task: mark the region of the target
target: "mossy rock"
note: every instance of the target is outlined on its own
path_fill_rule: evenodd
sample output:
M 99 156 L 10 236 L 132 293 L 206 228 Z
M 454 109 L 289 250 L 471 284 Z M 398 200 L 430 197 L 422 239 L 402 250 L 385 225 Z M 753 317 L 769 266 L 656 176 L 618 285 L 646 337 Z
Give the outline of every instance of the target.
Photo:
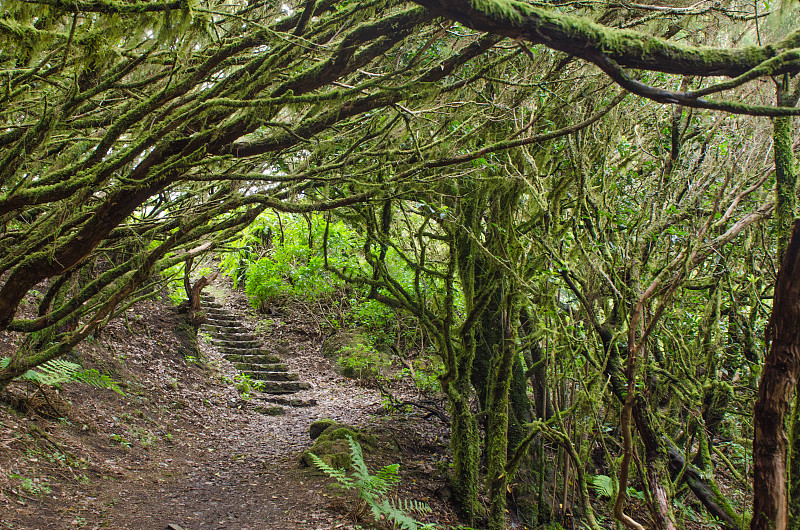
M 328 418 L 324 418 L 316 421 L 311 424 L 309 429 L 310 431 L 310 438 L 315 441 L 322 433 L 330 427 L 338 424 L 335 420 Z
M 316 455 L 333 468 L 350 470 L 352 466 L 350 446 L 348 436 L 358 441 L 362 448 L 363 452 L 368 453 L 376 448 L 377 442 L 375 436 L 361 432 L 349 426 L 337 422 L 331 419 L 322 419 L 313 423 L 310 430 L 313 439 L 316 434 L 314 446 L 301 455 L 301 464 L 308 467 L 315 467 L 313 461 L 308 454 L 312 453 Z
M 310 454 L 314 454 L 333 468 L 350 470 L 352 467 L 352 462 L 350 454 L 350 448 L 348 440 L 332 440 L 328 439 L 322 440 L 318 440 L 312 448 L 304 452 L 301 457 L 302 464 L 308 467 L 316 468 Z
M 343 440 L 347 441 L 349 436 L 358 441 L 363 450 L 367 451 L 375 449 L 377 445 L 377 441 L 375 436 L 346 427 L 337 426 L 336 428 L 331 428 L 327 429 L 321 434 L 320 438 L 326 438 L 332 440 Z

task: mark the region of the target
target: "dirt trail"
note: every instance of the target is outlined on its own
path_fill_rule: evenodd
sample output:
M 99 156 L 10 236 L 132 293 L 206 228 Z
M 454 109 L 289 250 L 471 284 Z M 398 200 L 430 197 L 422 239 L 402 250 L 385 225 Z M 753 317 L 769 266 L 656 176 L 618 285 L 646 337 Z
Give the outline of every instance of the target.
M 316 405 L 301 408 L 285 407 L 285 415 L 269 416 L 253 411 L 267 396 L 243 401 L 231 383 L 235 370 L 208 341 L 201 341 L 201 349 L 214 373 L 192 365 L 187 368 L 177 340 L 169 335 L 176 319 L 175 309 L 152 303 L 136 310 L 131 334 L 121 322 L 111 326 L 106 339 L 92 347 L 96 362 L 118 364 L 119 371 L 134 380 L 123 398 L 107 390 L 67 388 L 59 398 L 68 412 L 61 422 L 40 418 L 30 421 L 3 410 L 0 419 L 13 433 L 0 440 L 17 453 L 0 460 L 0 472 L 11 479 L 2 484 L 5 494 L 0 500 L 0 528 L 41 529 L 81 528 L 162 529 L 173 523 L 187 530 L 216 529 L 261 530 L 350 528 L 353 521 L 330 511 L 332 493 L 325 478 L 311 476 L 298 468 L 298 453 L 310 445 L 308 427 L 315 419 L 327 417 L 362 427 L 374 421 L 369 416 L 381 406 L 379 394 L 339 375 L 321 354 L 321 338 L 287 315 L 278 315 L 256 329 L 254 316 L 240 294 L 218 288 L 215 293 L 229 309 L 243 316 L 243 322 L 268 345 L 276 347 L 289 368 L 312 386 L 290 397 L 316 401 Z M 46 456 L 42 437 L 84 463 L 67 467 Z M 37 477 L 44 488 L 39 491 L 25 490 L 21 479 Z M 115 351 L 115 361 L 104 360 L 104 351 Z M 31 424 L 42 434 L 32 435 Z

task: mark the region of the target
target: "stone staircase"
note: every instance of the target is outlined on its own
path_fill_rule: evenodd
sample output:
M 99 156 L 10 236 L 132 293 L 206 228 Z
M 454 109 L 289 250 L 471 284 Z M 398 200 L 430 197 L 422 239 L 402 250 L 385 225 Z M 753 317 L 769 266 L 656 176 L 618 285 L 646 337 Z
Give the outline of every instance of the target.
M 290 394 L 312 388 L 308 383 L 299 381 L 299 375 L 288 371 L 287 367 L 277 355 L 264 349 L 262 343 L 241 324 L 241 318 L 228 311 L 210 295 L 203 293 L 202 302 L 208 322 L 201 326 L 201 330 L 212 334 L 212 343 L 235 368 L 255 381 L 260 381 L 264 393 L 273 395 Z

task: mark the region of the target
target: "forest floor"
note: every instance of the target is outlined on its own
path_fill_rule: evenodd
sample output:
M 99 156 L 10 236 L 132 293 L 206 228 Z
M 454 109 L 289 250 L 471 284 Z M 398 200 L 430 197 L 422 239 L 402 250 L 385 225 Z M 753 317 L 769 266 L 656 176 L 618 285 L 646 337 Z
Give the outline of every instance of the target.
M 120 381 L 125 395 L 76 383 L 42 391 L 28 383 L 16 383 L 0 396 L 0 529 L 161 529 L 165 528 L 253 530 L 359 528 L 359 507 L 350 494 L 331 487 L 332 480 L 298 464 L 300 452 L 310 447 L 309 425 L 318 418 L 331 418 L 377 435 L 379 448 L 367 460 L 372 469 L 390 463 L 400 463 L 402 480 L 397 497 L 428 502 L 434 510 L 428 519 L 448 528 L 457 521 L 448 503 L 443 470 L 447 470 L 447 430 L 435 420 L 425 420 L 418 414 L 389 414 L 382 406 L 380 393 L 367 383 L 339 376 L 333 363 L 320 353 L 324 337 L 307 309 L 285 308 L 267 318 L 252 311 L 241 293 L 215 286 L 212 294 L 244 317 L 245 325 L 278 350 L 287 365 L 313 387 L 291 397 L 317 401 L 313 407 L 286 407 L 284 415 L 270 416 L 255 411 L 268 397 L 255 392 L 245 400 L 233 383 L 235 369 L 201 337 L 201 360 L 186 359 L 185 339 L 176 330 L 180 316 L 169 302 L 140 301 L 104 329 L 100 337 L 83 343 L 74 355 L 87 367 L 94 367 Z M 0 332 L 0 356 L 8 353 L 16 336 Z

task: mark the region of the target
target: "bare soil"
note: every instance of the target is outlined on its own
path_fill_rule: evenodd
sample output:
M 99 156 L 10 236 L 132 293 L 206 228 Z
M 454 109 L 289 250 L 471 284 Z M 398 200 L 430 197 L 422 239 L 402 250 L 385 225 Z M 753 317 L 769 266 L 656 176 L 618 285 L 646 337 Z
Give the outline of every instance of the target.
M 111 528 L 116 529 L 236 529 L 240 530 L 357 528 L 363 514 L 351 497 L 330 486 L 331 480 L 299 465 L 299 453 L 310 447 L 309 426 L 317 418 L 329 418 L 369 430 L 379 438 L 379 449 L 370 458 L 374 466 L 400 462 L 403 479 L 398 496 L 430 503 L 434 511 L 427 519 L 445 526 L 457 524 L 451 508 L 438 497 L 447 498 L 443 472 L 446 468 L 447 431 L 439 423 L 411 414 L 385 416 L 379 393 L 368 384 L 339 376 L 331 362 L 320 355 L 323 340 L 314 316 L 289 308 L 265 318 L 254 313 L 239 293 L 214 287 L 216 298 L 242 317 L 245 325 L 278 351 L 290 368 L 313 387 L 290 398 L 317 402 L 311 407 L 285 407 L 285 414 L 272 416 L 256 412 L 256 407 L 270 403 L 270 396 L 254 393 L 246 400 L 233 385 L 235 370 L 201 335 L 200 358 L 186 360 L 187 340 L 177 332 L 180 314 L 167 302 L 140 302 L 108 325 L 98 339 L 86 342 L 74 354 L 88 367 L 95 367 L 122 383 L 125 395 L 80 384 L 41 390 L 28 383 L 16 383 L 0 396 L 0 528 L 33 529 Z M 0 332 L 0 356 L 8 354 L 18 337 Z

